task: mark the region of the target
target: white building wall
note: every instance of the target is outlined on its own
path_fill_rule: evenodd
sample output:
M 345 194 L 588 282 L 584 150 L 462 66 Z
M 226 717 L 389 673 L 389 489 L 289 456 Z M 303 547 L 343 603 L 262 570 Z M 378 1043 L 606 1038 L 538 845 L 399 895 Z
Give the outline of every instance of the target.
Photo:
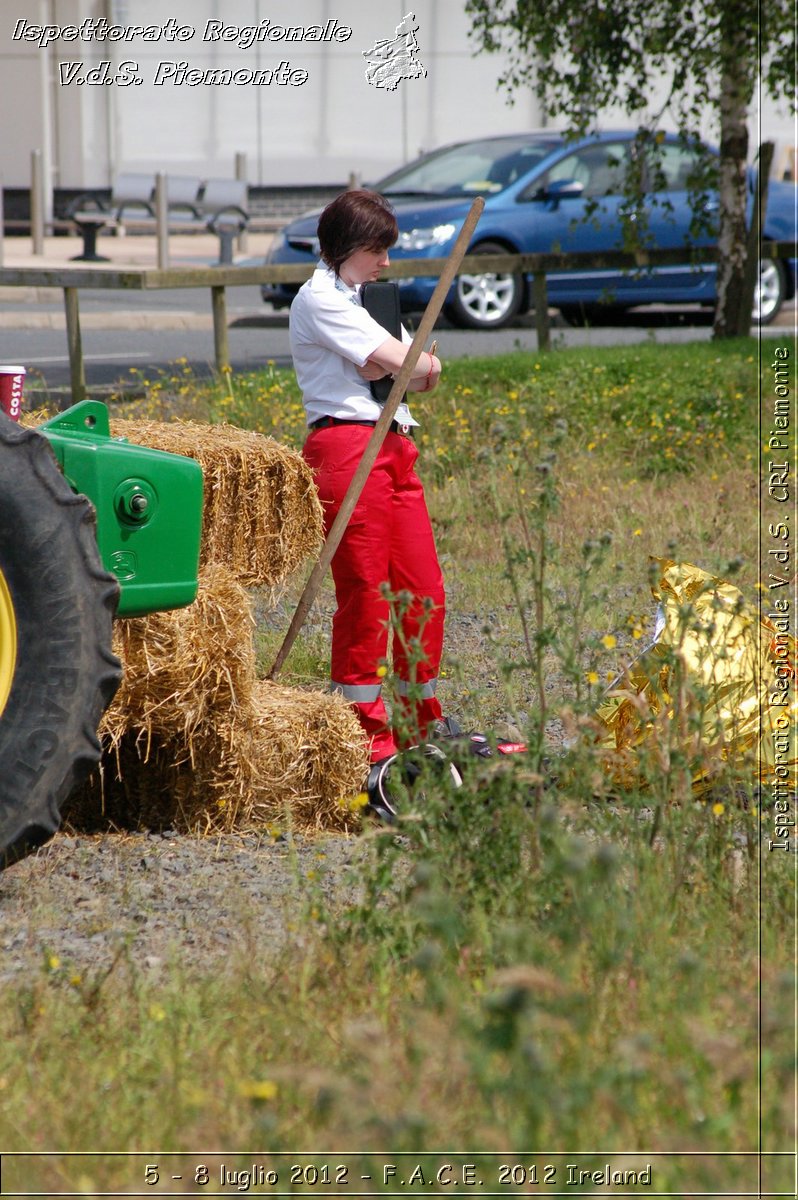
M 523 93 L 511 107 L 496 84 L 503 62 L 496 55 L 473 57 L 463 0 L 168 0 L 0 0 L 0 174 L 6 187 L 29 186 L 31 150 L 43 149 L 48 186 L 67 188 L 107 187 L 118 170 L 231 176 L 237 152 L 246 154 L 249 183 L 267 185 L 345 183 L 353 171 L 366 183 L 428 148 L 461 138 L 540 127 L 545 122 L 531 93 Z M 103 17 L 112 25 L 162 25 L 170 19 L 195 31 L 190 41 L 55 41 L 46 49 L 12 37 L 18 21 L 63 27 Z M 411 7 L 418 22 L 419 59 L 427 70 L 426 78 L 401 82 L 394 92 L 368 85 L 364 53 L 380 38 L 388 38 Z M 282 59 L 309 74 L 301 86 L 154 85 L 159 63 L 173 60 L 203 71 L 215 68 L 263 70 L 277 67 Z M 330 19 L 352 29 L 352 37 L 342 42 L 258 42 L 250 49 L 202 40 L 207 20 L 222 20 L 226 26 L 325 25 Z M 65 84 L 58 64 L 78 61 L 85 73 L 108 59 L 113 77 L 124 60 L 136 62 L 141 84 Z M 765 105 L 761 132 L 780 143 L 777 168 L 795 139 L 791 118 Z M 621 111 L 607 115 L 606 126 L 629 123 Z M 752 121 L 752 147 L 760 139 Z

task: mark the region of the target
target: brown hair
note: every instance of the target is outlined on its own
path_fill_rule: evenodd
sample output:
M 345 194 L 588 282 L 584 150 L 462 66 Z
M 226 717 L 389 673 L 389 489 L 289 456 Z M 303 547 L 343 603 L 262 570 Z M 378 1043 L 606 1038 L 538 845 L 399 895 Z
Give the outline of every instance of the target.
M 338 274 L 341 266 L 352 254 L 361 249 L 384 251 L 394 244 L 398 235 L 398 225 L 392 208 L 386 199 L 377 193 L 362 189 L 354 189 L 341 194 L 326 207 L 320 216 L 317 229 L 322 259 Z

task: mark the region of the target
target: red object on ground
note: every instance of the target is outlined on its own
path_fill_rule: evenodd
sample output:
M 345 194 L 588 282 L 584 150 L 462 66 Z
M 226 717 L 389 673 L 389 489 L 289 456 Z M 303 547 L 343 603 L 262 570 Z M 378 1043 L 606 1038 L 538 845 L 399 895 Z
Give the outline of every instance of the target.
M 23 390 L 26 367 L 17 365 L 0 365 L 0 409 L 14 421 L 19 421 L 22 405 Z

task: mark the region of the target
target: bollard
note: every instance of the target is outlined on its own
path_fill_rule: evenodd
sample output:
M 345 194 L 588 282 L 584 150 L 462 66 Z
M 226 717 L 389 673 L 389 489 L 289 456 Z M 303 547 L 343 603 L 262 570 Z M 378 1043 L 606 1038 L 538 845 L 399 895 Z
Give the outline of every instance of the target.
M 169 265 L 168 188 L 168 180 L 166 175 L 160 172 L 155 175 L 155 208 L 158 269 L 167 270 Z
M 31 181 L 30 204 L 30 218 L 33 255 L 43 256 L 44 250 L 44 187 L 42 150 L 32 150 L 31 155 Z
M 237 152 L 235 156 L 235 179 L 247 182 L 247 155 L 243 152 Z M 246 229 L 242 229 L 237 238 L 237 246 L 239 253 L 244 254 L 248 253 L 249 246 L 248 237 L 248 233 Z

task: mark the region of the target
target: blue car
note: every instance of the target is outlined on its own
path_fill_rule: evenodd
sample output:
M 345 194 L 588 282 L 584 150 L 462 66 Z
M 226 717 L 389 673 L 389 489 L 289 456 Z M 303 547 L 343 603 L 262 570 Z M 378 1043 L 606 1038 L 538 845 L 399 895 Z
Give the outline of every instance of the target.
M 622 248 L 625 228 L 642 228 L 644 244 L 662 248 L 714 244 L 718 206 L 716 191 L 701 190 L 696 229 L 696 181 L 706 169 L 706 148 L 683 145 L 675 135 L 658 135 L 658 156 L 643 155 L 642 172 L 649 185 L 642 203 L 635 206 L 624 192 L 625 173 L 632 162 L 640 168 L 640 145 L 633 131 L 609 132 L 568 142 L 561 134 L 542 132 L 463 141 L 426 154 L 372 185 L 395 207 L 400 233 L 391 258 L 436 258 L 448 255 L 475 194 L 486 201 L 469 253 L 605 252 Z M 572 323 L 622 318 L 625 311 L 643 304 L 714 305 L 716 266 L 684 264 L 643 271 L 577 269 L 547 275 L 549 301 Z M 531 306 L 531 277 L 519 273 L 460 274 L 448 295 L 445 313 L 455 325 L 477 329 L 498 329 Z M 752 319 L 766 325 L 775 318 L 785 300 L 795 294 L 796 261 L 792 259 L 761 260 Z M 307 263 L 318 258 L 317 211 L 294 221 L 275 237 L 267 263 Z M 795 240 L 795 184 L 771 181 L 763 236 L 768 240 Z M 435 276 L 398 279 L 403 312 L 423 311 L 435 288 Z M 297 285 L 262 286 L 263 298 L 279 308 L 291 304 Z M 750 212 L 755 174 L 749 170 Z

